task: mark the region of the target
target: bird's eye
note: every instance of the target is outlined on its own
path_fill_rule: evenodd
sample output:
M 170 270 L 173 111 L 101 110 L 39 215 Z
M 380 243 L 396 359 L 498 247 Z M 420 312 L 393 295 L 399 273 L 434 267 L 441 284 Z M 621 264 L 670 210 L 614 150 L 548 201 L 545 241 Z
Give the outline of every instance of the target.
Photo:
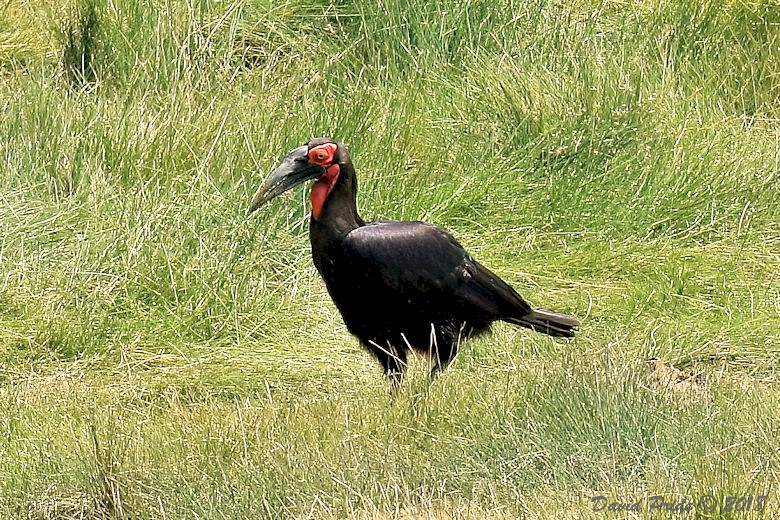
M 324 167 L 330 166 L 333 161 L 337 146 L 335 143 L 325 143 L 310 150 L 308 155 L 309 161 Z

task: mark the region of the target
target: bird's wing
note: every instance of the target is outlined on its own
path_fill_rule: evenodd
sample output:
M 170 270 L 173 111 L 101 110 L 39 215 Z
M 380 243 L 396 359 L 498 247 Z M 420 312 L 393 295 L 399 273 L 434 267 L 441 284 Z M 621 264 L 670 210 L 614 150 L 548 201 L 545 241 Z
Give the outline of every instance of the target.
M 356 290 L 375 293 L 371 296 L 390 299 L 400 304 L 408 303 L 415 307 L 422 305 L 434 305 L 460 310 L 465 313 L 473 312 L 496 319 L 524 315 L 531 311 L 527 303 L 509 286 L 494 274 L 471 258 L 452 236 L 434 226 L 418 222 L 378 222 L 357 229 L 349 233 L 342 245 L 348 281 Z

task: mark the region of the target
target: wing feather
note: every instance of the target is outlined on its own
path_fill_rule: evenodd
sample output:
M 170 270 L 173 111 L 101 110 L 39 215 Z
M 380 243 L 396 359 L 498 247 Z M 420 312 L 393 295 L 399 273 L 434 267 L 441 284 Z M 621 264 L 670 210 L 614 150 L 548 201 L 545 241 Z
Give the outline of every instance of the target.
M 355 290 L 384 299 L 387 304 L 406 304 L 419 309 L 425 309 L 431 306 L 461 313 L 467 318 L 469 313 L 492 319 L 523 316 L 531 312 L 531 308 L 514 290 L 493 273 L 472 259 L 453 237 L 435 226 L 419 222 L 378 222 L 354 230 L 344 240 L 342 249 L 348 270 L 345 274 Z

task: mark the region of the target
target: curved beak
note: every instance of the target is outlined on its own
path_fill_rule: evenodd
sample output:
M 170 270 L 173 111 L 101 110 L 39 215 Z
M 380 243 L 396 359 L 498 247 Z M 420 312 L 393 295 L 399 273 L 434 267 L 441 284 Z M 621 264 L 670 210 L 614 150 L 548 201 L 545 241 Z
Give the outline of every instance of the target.
M 321 166 L 308 163 L 308 145 L 303 145 L 291 151 L 281 164 L 270 174 L 258 189 L 253 197 L 248 213 L 253 212 L 261 206 L 279 195 L 308 180 L 316 178 L 324 174 L 326 170 Z

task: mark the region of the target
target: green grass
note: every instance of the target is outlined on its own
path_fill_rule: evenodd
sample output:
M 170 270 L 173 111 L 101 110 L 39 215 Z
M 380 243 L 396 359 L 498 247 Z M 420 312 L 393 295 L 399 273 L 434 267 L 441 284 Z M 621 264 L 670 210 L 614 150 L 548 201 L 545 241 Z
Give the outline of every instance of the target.
M 0 512 L 2 518 L 618 518 L 618 513 L 591 513 L 591 496 L 629 501 L 661 494 L 673 499 L 769 494 L 764 513 L 692 512 L 690 518 L 774 518 L 780 511 L 780 391 L 780 8 L 771 1 L 599 2 L 437 1 L 135 1 L 11 2 L 0 2 Z M 360 209 L 367 219 L 422 219 L 447 228 L 479 259 L 517 287 L 532 303 L 579 315 L 584 327 L 575 341 L 557 342 L 502 324 L 464 348 L 451 369 L 431 387 L 419 358 L 399 395 L 393 397 L 378 368 L 344 327 L 309 259 L 306 191 L 296 190 L 246 219 L 245 210 L 258 183 L 288 150 L 322 134 L 348 143 L 360 178 Z

